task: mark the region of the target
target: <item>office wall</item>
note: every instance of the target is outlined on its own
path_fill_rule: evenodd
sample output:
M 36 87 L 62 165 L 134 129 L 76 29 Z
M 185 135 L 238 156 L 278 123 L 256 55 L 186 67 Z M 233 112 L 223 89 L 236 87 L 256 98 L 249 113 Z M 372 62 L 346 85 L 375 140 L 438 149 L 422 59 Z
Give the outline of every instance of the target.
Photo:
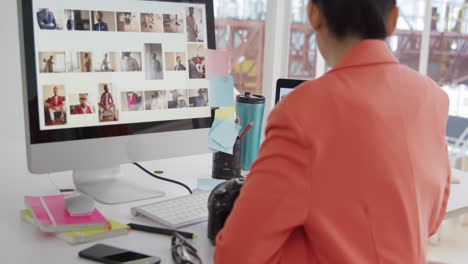
M 22 100 L 22 94 L 19 43 L 17 7 L 16 0 L 2 0 L 0 3 L 0 10 L 2 10 L 2 23 L 0 23 L 0 52 L 2 59 L 0 65 L 0 89 L 1 93 L 0 116 L 1 123 L 0 136 L 0 169 L 2 170 L 15 167 L 22 168 L 26 171 L 26 163 L 24 127 L 24 114 Z

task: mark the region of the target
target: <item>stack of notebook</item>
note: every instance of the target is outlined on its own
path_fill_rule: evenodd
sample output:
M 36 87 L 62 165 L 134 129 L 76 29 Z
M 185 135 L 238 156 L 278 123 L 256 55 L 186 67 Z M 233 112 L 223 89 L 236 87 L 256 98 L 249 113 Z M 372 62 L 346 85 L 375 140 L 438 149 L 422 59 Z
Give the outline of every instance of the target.
M 21 218 L 26 221 L 38 227 L 42 232 L 51 233 L 56 233 L 58 237 L 66 241 L 71 244 L 76 244 L 90 242 L 122 235 L 128 234 L 130 229 L 128 226 L 111 219 L 106 219 L 96 208 L 91 214 L 84 216 L 71 216 L 66 209 L 64 195 L 55 195 L 51 196 L 26 196 L 25 201 L 26 209 L 21 211 Z

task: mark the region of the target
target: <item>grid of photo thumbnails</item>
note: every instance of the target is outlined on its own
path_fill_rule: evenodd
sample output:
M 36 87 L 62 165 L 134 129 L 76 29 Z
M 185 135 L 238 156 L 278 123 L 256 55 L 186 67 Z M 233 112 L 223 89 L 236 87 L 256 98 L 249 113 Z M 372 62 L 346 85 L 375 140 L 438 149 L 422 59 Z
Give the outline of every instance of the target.
M 177 51 L 163 52 L 163 47 L 161 43 L 145 43 L 142 51 L 111 51 L 107 52 L 87 51 L 72 52 L 68 51 L 46 52 L 38 51 L 40 74 L 136 72 L 144 72 L 145 80 L 164 80 L 164 73 L 170 71 L 185 72 L 189 79 L 205 79 L 204 30 L 203 9 L 198 7 L 187 7 L 185 17 L 175 14 L 95 11 L 77 10 L 54 10 L 46 8 L 39 8 L 36 13 L 38 26 L 42 30 L 115 32 L 138 32 L 153 33 L 186 34 L 187 40 L 187 54 L 183 51 Z M 116 91 L 111 82 L 98 84 L 95 88 L 97 92 L 94 96 L 85 92 L 67 93 L 65 85 L 56 84 L 42 85 L 44 104 L 45 126 L 52 126 L 68 125 L 67 115 L 94 115 L 99 122 L 112 122 L 119 121 L 119 111 L 127 112 L 138 111 L 153 111 L 208 106 L 208 88 L 167 90 L 159 89 L 140 91 L 136 90 L 122 91 Z M 120 93 L 120 102 L 115 101 L 115 93 Z

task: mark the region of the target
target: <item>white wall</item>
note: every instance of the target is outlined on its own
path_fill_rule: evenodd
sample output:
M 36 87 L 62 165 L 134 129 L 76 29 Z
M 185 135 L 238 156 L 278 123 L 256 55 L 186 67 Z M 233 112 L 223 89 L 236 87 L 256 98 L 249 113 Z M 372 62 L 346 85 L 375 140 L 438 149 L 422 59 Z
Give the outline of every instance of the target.
M 20 65 L 20 55 L 18 25 L 17 5 L 16 0 L 2 0 L 0 3 L 0 8 L 3 18 L 0 24 L 0 54 L 7 59 L 3 59 L 0 65 L 0 89 L 3 101 L 0 105 L 0 118 L 1 122 L 0 137 L 0 169 L 3 171 L 8 168 L 23 168 L 26 172 L 26 155 L 24 129 L 24 116 L 22 94 L 22 81 Z

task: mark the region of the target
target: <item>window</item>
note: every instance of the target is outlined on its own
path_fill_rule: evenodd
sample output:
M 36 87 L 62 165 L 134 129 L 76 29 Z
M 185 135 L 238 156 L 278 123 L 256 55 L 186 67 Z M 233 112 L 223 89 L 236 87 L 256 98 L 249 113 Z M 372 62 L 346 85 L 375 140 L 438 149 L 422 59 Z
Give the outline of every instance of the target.
M 292 15 L 291 38 L 290 50 L 289 73 L 289 77 L 303 79 L 312 79 L 316 77 L 316 69 L 318 50 L 316 43 L 315 35 L 310 27 L 307 15 L 307 5 L 309 0 L 292 0 Z M 410 1 L 406 0 L 399 0 L 398 4 L 401 16 L 398 22 L 398 29 L 394 36 L 388 39 L 389 45 L 402 64 L 405 64 L 414 69 L 419 71 L 419 65 L 421 45 L 422 33 L 424 26 L 425 0 Z
M 450 109 L 450 114 L 468 118 L 468 0 L 398 0 L 398 5 L 400 9 L 400 17 L 395 35 L 388 39 L 388 43 L 400 62 L 418 71 L 425 68 L 420 62 L 428 62 L 428 75 L 434 80 L 448 93 L 451 100 Z M 249 91 L 258 94 L 263 94 L 262 83 L 265 36 L 265 21 L 267 0 L 214 0 L 215 8 L 217 46 L 221 49 L 227 49 L 232 51 L 231 65 L 236 87 L 241 92 Z M 317 75 L 317 64 L 318 52 L 315 35 L 309 25 L 307 14 L 307 5 L 309 0 L 290 0 L 292 5 L 289 65 L 289 78 L 314 79 Z M 430 53 L 428 57 L 424 56 L 421 61 L 421 52 L 424 28 L 430 28 Z M 432 3 L 432 16 L 429 23 L 425 26 L 426 20 L 426 2 Z
M 230 50 L 232 54 L 231 60 L 232 72 L 235 82 L 235 86 L 240 92 L 244 92 L 248 91 L 254 94 L 263 94 L 262 82 L 264 51 L 265 22 L 266 8 L 266 0 L 214 0 L 215 17 L 217 48 Z
M 400 10 L 400 17 L 397 26 L 397 30 L 394 35 L 388 39 L 389 45 L 397 58 L 399 59 L 400 63 L 404 64 L 418 71 L 419 69 L 422 34 L 424 28 L 425 6 L 425 0 L 410 1 L 406 0 L 398 0 L 398 6 Z
M 468 118 L 468 18 L 468 0 L 432 0 L 432 15 L 430 49 L 428 75 L 440 85 L 448 94 L 450 98 L 450 114 L 463 117 Z
M 317 46 L 316 45 L 315 34 L 313 33 L 308 20 L 307 11 L 307 5 L 309 0 L 292 0 L 292 15 L 291 36 L 289 64 L 289 77 L 299 79 L 314 79 L 316 75 Z

